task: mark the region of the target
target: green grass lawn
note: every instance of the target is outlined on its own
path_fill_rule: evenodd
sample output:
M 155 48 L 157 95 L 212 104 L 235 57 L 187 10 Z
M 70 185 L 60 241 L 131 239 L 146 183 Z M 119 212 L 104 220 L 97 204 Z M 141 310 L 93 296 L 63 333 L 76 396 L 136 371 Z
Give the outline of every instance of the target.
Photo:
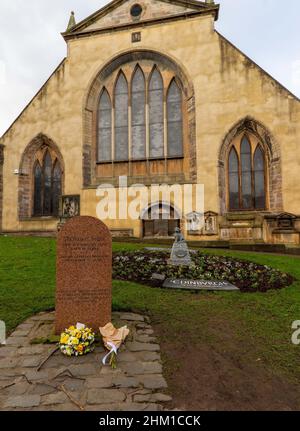
M 133 283 L 113 281 L 113 309 L 118 310 L 130 310 L 148 313 L 155 324 L 159 324 L 163 329 L 160 342 L 164 343 L 168 338 L 173 337 L 184 347 L 192 343 L 206 343 L 219 350 L 226 349 L 228 338 L 238 346 L 236 350 L 241 360 L 257 362 L 279 375 L 284 375 L 293 380 L 299 380 L 300 376 L 299 346 L 292 345 L 291 340 L 292 331 L 291 327 L 293 320 L 300 320 L 300 259 L 296 257 L 217 250 L 211 250 L 205 252 L 227 255 L 250 260 L 288 272 L 296 278 L 293 285 L 285 289 L 263 293 L 203 293 L 197 294 L 185 292 L 155 289 Z M 55 240 L 47 238 L 30 238 L 0 237 L 0 320 L 5 320 L 9 332 L 25 319 L 36 312 L 54 308 L 55 274 Z M 145 245 L 114 243 L 114 250 L 141 248 Z M 172 362 L 172 357 L 163 357 L 170 369 L 176 369 L 177 364 Z

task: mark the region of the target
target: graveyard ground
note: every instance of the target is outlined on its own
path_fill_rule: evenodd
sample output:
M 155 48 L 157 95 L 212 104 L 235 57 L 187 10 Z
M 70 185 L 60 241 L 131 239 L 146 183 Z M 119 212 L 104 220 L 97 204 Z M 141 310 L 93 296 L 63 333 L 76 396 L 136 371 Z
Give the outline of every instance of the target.
M 113 281 L 113 310 L 120 310 L 141 312 L 150 316 L 161 346 L 164 364 L 164 370 L 174 401 L 169 407 L 196 409 L 228 410 L 237 409 L 263 410 L 274 409 L 300 410 L 300 378 L 299 347 L 291 344 L 292 322 L 300 319 L 300 259 L 296 257 L 276 255 L 216 250 L 206 252 L 237 257 L 268 265 L 293 275 L 296 280 L 289 288 L 263 293 L 192 293 L 155 289 L 129 282 Z M 0 319 L 6 321 L 9 332 L 29 316 L 40 311 L 54 309 L 55 272 L 55 240 L 47 238 L 30 238 L 0 237 Z M 146 245 L 114 243 L 114 250 L 142 248 Z

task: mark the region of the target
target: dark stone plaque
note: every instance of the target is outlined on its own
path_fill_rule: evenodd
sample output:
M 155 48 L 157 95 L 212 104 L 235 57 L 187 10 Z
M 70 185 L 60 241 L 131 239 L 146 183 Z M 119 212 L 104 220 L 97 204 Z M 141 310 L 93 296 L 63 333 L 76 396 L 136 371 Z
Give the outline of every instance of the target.
M 98 332 L 99 326 L 103 326 L 111 321 L 112 261 L 112 244 L 111 235 L 105 224 L 96 218 L 86 216 L 82 217 L 75 217 L 69 220 L 58 234 L 57 253 L 56 298 L 56 310 L 55 327 L 56 333 L 60 333 L 66 328 L 79 322 L 91 327 Z
M 197 290 L 218 291 L 239 291 L 239 288 L 226 281 L 205 280 L 179 279 L 166 279 L 162 286 L 165 288 L 179 289 L 186 290 L 193 290 L 193 291 Z
M 61 199 L 61 217 L 64 219 L 73 218 L 71 217 L 79 216 L 80 214 L 80 195 L 63 195 Z

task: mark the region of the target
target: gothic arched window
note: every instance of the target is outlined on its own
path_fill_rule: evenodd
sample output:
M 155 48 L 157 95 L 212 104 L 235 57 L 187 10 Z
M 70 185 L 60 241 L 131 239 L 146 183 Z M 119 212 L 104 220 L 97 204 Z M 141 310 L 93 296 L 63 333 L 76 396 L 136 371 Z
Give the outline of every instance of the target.
M 117 80 L 115 88 L 115 96 L 114 100 L 115 114 L 115 161 L 121 161 L 128 160 L 128 95 L 128 85 L 125 77 L 122 71 Z
M 131 98 L 131 124 L 132 122 L 131 131 L 131 159 L 142 159 L 146 157 L 146 126 L 145 122 L 146 108 L 146 98 L 145 79 L 142 71 L 140 67 L 138 66 L 134 73 L 132 81 Z
M 174 78 L 168 90 L 167 99 L 167 104 L 168 136 L 168 156 L 174 157 L 183 155 L 183 136 L 182 113 L 182 94 Z
M 144 161 L 155 162 L 155 159 L 184 158 L 183 111 L 184 101 L 182 88 L 179 79 L 172 71 L 154 64 L 132 62 L 105 78 L 101 92 L 98 107 L 97 132 L 97 163 L 102 164 L 132 161 L 137 176 L 143 171 L 143 167 L 135 162 Z M 109 171 L 113 176 L 117 172 L 124 172 L 124 166 L 120 164 L 112 169 L 108 166 L 100 168 L 98 172 L 104 172 L 105 177 Z M 158 165 L 153 169 L 162 169 Z
M 234 147 L 232 147 L 232 148 L 229 155 L 229 199 L 230 209 L 235 209 L 233 210 L 239 209 L 240 205 L 239 200 L 239 165 L 238 156 L 236 151 Z
M 265 192 L 265 160 L 264 153 L 260 145 L 258 145 L 255 151 L 254 156 L 254 190 L 255 208 L 264 208 L 266 199 Z
M 164 89 L 162 77 L 160 73 L 156 67 L 152 71 L 149 87 L 149 152 L 150 158 L 161 157 L 165 156 L 164 155 Z
M 112 161 L 112 133 L 111 129 L 112 125 L 112 108 L 110 98 L 108 93 L 106 89 L 104 89 L 100 98 L 98 116 L 98 161 Z
M 244 136 L 241 140 L 232 146 L 228 158 L 228 178 L 229 210 L 262 210 L 266 209 L 266 188 L 265 165 L 265 152 L 255 139 Z
M 37 161 L 36 161 L 34 169 L 34 215 L 42 215 L 42 170 L 39 162 Z
M 42 182 L 43 190 L 43 215 L 49 215 L 53 212 L 51 211 L 52 203 L 52 160 L 50 155 L 48 151 L 47 151 L 44 158 L 43 165 L 43 184 Z
M 62 173 L 60 164 L 57 158 L 52 163 L 52 158 L 48 148 L 41 159 L 43 164 L 37 159 L 34 165 L 33 171 L 34 179 L 33 209 L 33 216 L 57 216 L 59 211 L 59 202 L 62 192 Z
M 240 153 L 241 161 L 241 198 L 242 200 L 241 205 L 243 209 L 251 209 L 253 205 L 252 198 L 252 166 L 251 147 L 250 143 L 246 137 L 244 137 L 241 144 L 241 149 Z

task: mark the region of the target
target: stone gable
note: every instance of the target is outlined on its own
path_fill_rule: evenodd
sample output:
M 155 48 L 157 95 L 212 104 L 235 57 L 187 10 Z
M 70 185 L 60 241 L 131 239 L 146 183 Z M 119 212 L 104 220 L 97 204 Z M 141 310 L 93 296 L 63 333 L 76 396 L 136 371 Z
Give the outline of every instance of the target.
M 131 16 L 130 11 L 133 5 L 137 4 L 137 0 L 129 0 L 111 12 L 101 18 L 91 25 L 87 27 L 84 31 L 98 30 L 99 29 L 112 26 L 132 23 L 133 22 L 154 19 L 162 18 L 168 16 L 191 12 L 195 11 L 195 9 L 190 8 L 160 1 L 147 0 L 143 0 L 139 3 L 143 9 L 142 13 L 139 20 L 135 19 Z

